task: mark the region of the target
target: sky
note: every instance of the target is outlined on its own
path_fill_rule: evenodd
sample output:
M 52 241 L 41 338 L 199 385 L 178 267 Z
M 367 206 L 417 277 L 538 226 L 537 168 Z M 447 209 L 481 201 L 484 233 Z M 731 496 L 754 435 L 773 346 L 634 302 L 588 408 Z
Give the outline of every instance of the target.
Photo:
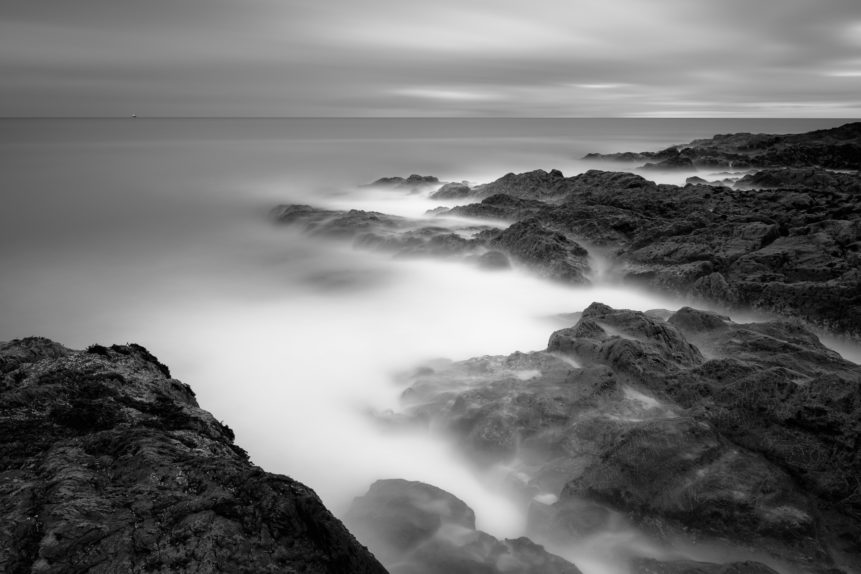
M 0 117 L 61 116 L 209 116 L 398 117 L 403 116 L 528 117 L 861 117 L 861 2 L 857 0 L 438 0 L 431 2 L 385 0 L 0 0 Z

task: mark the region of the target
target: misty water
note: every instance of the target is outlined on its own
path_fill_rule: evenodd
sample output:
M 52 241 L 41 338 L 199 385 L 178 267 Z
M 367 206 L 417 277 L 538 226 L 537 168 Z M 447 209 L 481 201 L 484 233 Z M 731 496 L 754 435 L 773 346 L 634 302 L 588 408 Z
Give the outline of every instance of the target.
M 524 535 L 526 506 L 506 489 L 505 468 L 479 473 L 448 442 L 428 431 L 395 432 L 376 423 L 373 414 L 399 409 L 400 374 L 431 358 L 455 359 L 544 349 L 551 331 L 571 324 L 563 315 L 581 311 L 593 301 L 630 309 L 675 309 L 689 302 L 618 285 L 609 273 L 596 273 L 592 287 L 578 288 L 554 284 L 519 270 L 490 273 L 456 262 L 404 259 L 353 248 L 349 243 L 310 238 L 271 222 L 267 212 L 278 203 L 304 203 L 337 209 L 358 208 L 416 217 L 439 205 L 425 195 L 358 187 L 385 175 L 432 174 L 445 181 L 488 182 L 510 172 L 558 168 L 568 177 L 593 166 L 579 160 L 585 153 L 653 149 L 732 131 L 798 132 L 841 125 L 841 120 L 361 120 L 357 119 L 139 120 L 0 120 L 0 260 L 2 264 L 0 341 L 40 334 L 77 349 L 93 344 L 140 342 L 170 367 L 174 376 L 194 387 L 200 405 L 231 426 L 254 462 L 269 471 L 286 474 L 311 485 L 337 516 L 376 479 L 397 477 L 428 482 L 456 494 L 475 510 L 479 528 L 503 538 Z M 621 547 L 652 555 L 658 552 L 633 530 L 620 529 L 579 547 L 555 548 L 587 573 L 621 571 L 614 559 Z M 648 174 L 667 183 L 681 183 L 690 173 Z

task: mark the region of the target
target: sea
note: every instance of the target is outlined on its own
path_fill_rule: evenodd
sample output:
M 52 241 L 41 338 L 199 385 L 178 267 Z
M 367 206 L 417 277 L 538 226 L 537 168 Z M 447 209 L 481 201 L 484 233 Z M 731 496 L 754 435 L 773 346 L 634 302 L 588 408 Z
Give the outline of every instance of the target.
M 170 367 L 173 376 L 192 386 L 202 407 L 230 426 L 256 465 L 309 484 L 336 515 L 343 516 L 353 499 L 382 477 L 425 481 L 454 493 L 476 511 L 478 527 L 502 538 L 524 535 L 527 508 L 505 490 L 505 469 L 478 473 L 447 440 L 423 429 L 400 433 L 376 422 L 380 414 L 397 412 L 405 374 L 427 360 L 465 358 L 544 349 L 551 332 L 571 324 L 571 316 L 594 301 L 631 309 L 677 309 L 688 300 L 634 288 L 597 275 L 590 287 L 562 286 L 519 270 L 493 274 L 458 262 L 408 259 L 354 248 L 350 243 L 309 237 L 272 221 L 268 213 L 274 205 L 298 203 L 334 209 L 363 209 L 419 218 L 438 205 L 425 194 L 362 186 L 385 176 L 433 175 L 444 181 L 489 182 L 509 172 L 558 169 L 570 176 L 591 168 L 634 169 L 581 160 L 589 152 L 648 151 L 728 132 L 794 133 L 839 126 L 850 119 L 435 119 L 308 118 L 178 119 L 112 119 L 0 119 L 0 341 L 34 335 L 48 337 L 77 350 L 92 344 L 140 343 Z M 637 532 L 617 530 L 578 548 L 556 549 L 589 574 L 618 573 L 618 548 L 638 545 L 659 556 Z M 681 183 L 692 173 L 648 173 L 660 182 Z M 858 348 L 835 340 L 830 342 L 853 361 L 861 358 Z

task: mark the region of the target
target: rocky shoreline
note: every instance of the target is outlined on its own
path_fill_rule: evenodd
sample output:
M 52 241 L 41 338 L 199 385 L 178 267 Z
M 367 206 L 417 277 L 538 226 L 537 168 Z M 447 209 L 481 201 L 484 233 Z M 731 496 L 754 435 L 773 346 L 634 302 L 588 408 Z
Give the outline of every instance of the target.
M 448 491 L 403 477 L 384 477 L 354 502 L 341 524 L 308 486 L 255 467 L 228 427 L 199 407 L 189 386 L 172 378 L 169 369 L 140 345 L 92 346 L 80 352 L 35 336 L 0 345 L 0 572 L 267 572 L 441 574 L 580 574 L 576 559 L 553 553 L 615 529 L 638 533 L 650 546 L 623 548 L 614 558 L 620 571 L 644 574 L 831 574 L 861 572 L 861 367 L 823 345 L 810 326 L 858 339 L 861 329 L 861 123 L 791 136 L 732 134 L 656 152 L 613 154 L 588 159 L 648 162 L 647 169 L 754 168 L 727 181 L 692 180 L 685 186 L 658 184 L 633 173 L 593 170 L 568 178 L 557 170 L 508 174 L 492 183 L 443 182 L 432 176 L 382 178 L 370 185 L 396 193 L 423 194 L 442 204 L 423 219 L 289 204 L 272 209 L 273 220 L 312 235 L 407 257 L 446 258 L 500 272 L 514 266 L 569 286 L 598 281 L 596 266 L 607 263 L 614 278 L 734 309 L 763 309 L 783 318 L 757 323 L 740 323 L 718 313 L 694 309 L 635 311 L 594 303 L 553 333 L 543 351 L 420 365 L 404 379 L 399 412 L 375 413 L 374 420 L 392 432 L 415 428 L 449 437 L 477 472 L 506 467 L 508 489 L 529 511 L 525 537 L 501 540 L 477 528 L 475 511 Z
M 830 572 L 835 565 L 855 572 L 861 565 L 861 506 L 859 441 L 861 437 L 861 368 L 823 346 L 813 334 L 794 322 L 739 324 L 713 313 L 684 308 L 674 313 L 621 311 L 595 302 L 572 327 L 552 333 L 546 351 L 480 358 L 419 371 L 404 394 L 404 413 L 398 424 L 427 424 L 453 437 L 469 457 L 486 465 L 503 463 L 514 468 L 524 495 L 535 499 L 531 532 L 564 545 L 606 529 L 615 511 L 666 545 L 675 539 L 718 540 L 740 549 L 763 551 L 800 572 Z
M 301 225 L 315 234 L 352 239 L 358 246 L 383 249 L 404 256 L 446 256 L 505 269 L 506 259 L 546 278 L 577 284 L 590 282 L 590 248 L 608 256 L 618 279 L 740 311 L 754 309 L 798 319 L 830 333 L 861 339 L 861 167 L 861 122 L 827 130 L 791 136 L 733 135 L 695 142 L 685 149 L 707 150 L 712 159 L 742 152 L 753 158 L 747 165 L 773 166 L 784 160 L 779 168 L 752 171 L 725 185 L 721 183 L 658 184 L 634 173 L 593 170 L 568 178 L 557 170 L 509 174 L 486 185 L 444 184 L 433 196 L 455 188 L 458 206 L 436 208 L 429 214 L 438 219 L 409 220 L 371 212 L 329 212 L 308 206 L 279 206 L 271 212 L 277 222 Z M 441 184 L 434 177 L 413 175 L 408 178 L 389 178 L 424 186 Z M 451 218 L 469 218 L 468 223 L 442 225 L 441 221 Z M 716 159 L 705 164 L 711 167 L 724 165 Z M 836 166 L 852 172 L 825 169 Z

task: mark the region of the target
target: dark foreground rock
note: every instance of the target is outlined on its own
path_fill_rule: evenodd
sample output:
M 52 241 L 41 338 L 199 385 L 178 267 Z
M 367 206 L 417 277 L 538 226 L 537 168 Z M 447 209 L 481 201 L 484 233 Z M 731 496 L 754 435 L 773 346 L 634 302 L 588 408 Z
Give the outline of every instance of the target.
M 232 431 L 198 406 L 190 387 L 170 377 L 169 371 L 141 346 L 92 346 L 86 351 L 72 351 L 46 339 L 30 338 L 0 344 L 0 517 L 0 571 L 5 573 L 132 572 L 234 572 L 385 573 L 373 556 L 329 513 L 311 489 L 287 477 L 270 474 L 251 464 L 245 452 L 234 444 Z
M 663 542 L 723 540 L 737 549 L 785 560 L 801 572 L 827 572 L 835 565 L 852 572 L 861 567 L 861 453 L 861 367 L 842 359 L 798 323 L 737 324 L 721 316 L 685 308 L 665 319 L 658 313 L 647 314 L 592 304 L 573 327 L 552 334 L 546 351 L 477 358 L 421 372 L 403 396 L 407 414 L 416 421 L 425 421 L 454 436 L 473 459 L 487 464 L 504 463 L 517 471 L 523 492 L 536 498 L 533 528 L 544 539 L 578 539 L 609 527 L 615 512 Z
M 375 553 L 393 574 L 580 574 L 580 570 L 572 564 L 546 551 L 526 538 L 499 540 L 484 532 L 476 530 L 474 512 L 461 500 L 445 491 L 428 484 L 397 479 L 375 481 L 366 495 L 356 499 L 345 518 L 346 522 Z
M 589 154 L 583 159 L 596 160 L 612 160 L 629 162 L 646 161 L 646 167 L 661 169 L 696 168 L 803 167 L 817 166 L 834 169 L 861 170 L 861 121 L 831 129 L 819 130 L 802 134 L 779 135 L 742 133 L 717 135 L 712 138 L 696 140 L 684 145 L 675 146 L 656 152 L 627 152 L 612 154 Z

